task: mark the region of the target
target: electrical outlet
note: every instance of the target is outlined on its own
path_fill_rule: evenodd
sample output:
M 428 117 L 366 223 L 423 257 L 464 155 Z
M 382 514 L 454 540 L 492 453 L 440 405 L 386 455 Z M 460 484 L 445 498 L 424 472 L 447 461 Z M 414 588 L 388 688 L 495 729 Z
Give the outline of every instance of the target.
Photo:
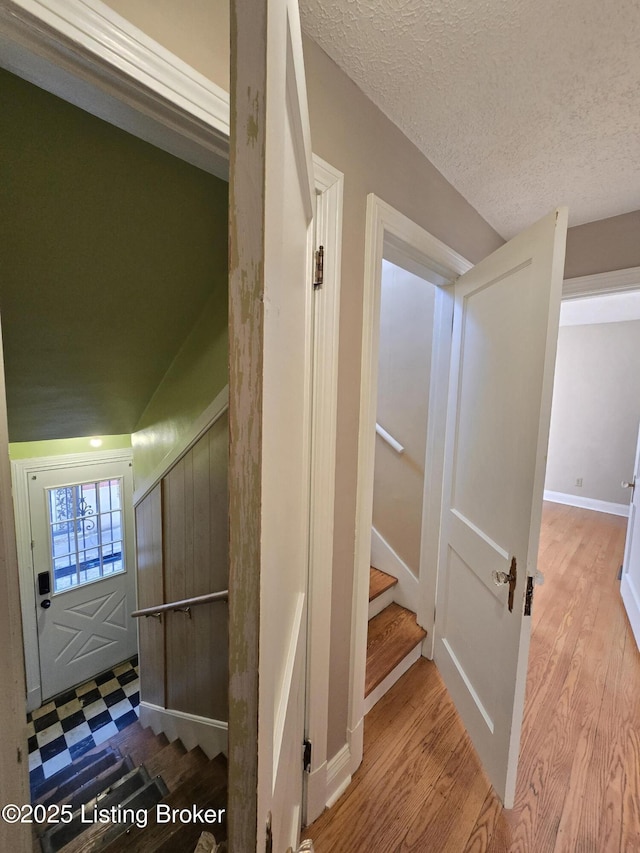
M 576 479 L 575 483 L 576 487 L 582 487 L 583 485 L 583 479 L 581 476 L 580 478 L 576 478 Z

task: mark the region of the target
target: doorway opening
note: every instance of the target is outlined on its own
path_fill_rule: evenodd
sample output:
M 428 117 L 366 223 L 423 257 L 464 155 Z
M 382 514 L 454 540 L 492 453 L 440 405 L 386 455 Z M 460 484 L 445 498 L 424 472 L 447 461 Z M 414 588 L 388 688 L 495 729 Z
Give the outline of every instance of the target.
M 379 366 L 384 269 L 392 280 L 395 268 L 406 281 L 422 287 L 430 294 L 425 322 L 430 328 L 423 333 L 429 340 L 420 357 L 428 350 L 429 364 L 425 383 L 428 387 L 426 424 L 423 415 L 422 451 L 417 450 L 420 468 L 425 469 L 420 489 L 422 505 L 418 520 L 414 520 L 414 537 L 419 543 L 418 578 L 412 579 L 413 571 L 402 572 L 408 602 L 413 603 L 418 625 L 428 632 L 419 652 L 429 658 L 433 657 L 433 634 L 440 519 L 443 488 L 444 442 L 453 309 L 452 281 L 471 267 L 470 263 L 404 216 L 371 194 L 368 201 L 362 358 L 362 373 L 358 470 L 356 555 L 354 584 L 350 719 L 351 772 L 359 766 L 363 752 L 362 732 L 364 716 L 378 696 L 372 692 L 368 703 L 365 697 L 367 642 L 369 607 L 370 565 L 377 562 L 392 575 L 394 563 L 376 531 L 372 534 L 377 443 L 389 444 L 390 437 L 397 447 L 389 446 L 389 451 L 397 454 L 403 442 L 390 434 L 384 422 L 378 425 L 389 437 L 384 439 L 377 430 Z
M 227 382 L 227 205 L 228 189 L 221 165 L 211 153 L 210 137 L 196 165 L 179 146 L 161 145 L 130 106 L 111 121 L 95 115 L 109 98 L 101 90 L 92 98 L 96 62 L 75 69 L 76 77 L 52 64 L 45 85 L 53 90 L 63 77 L 69 101 L 37 85 L 28 50 L 23 62 L 0 72 L 3 106 L 8 118 L 3 146 L 9 178 L 5 183 L 5 221 L 10 229 L 3 286 L 3 311 L 10 439 L 23 457 L 31 458 L 30 484 L 43 482 L 48 464 L 59 479 L 32 497 L 30 521 L 28 495 L 17 513 L 22 534 L 21 591 L 27 680 L 29 741 L 21 751 L 29 760 L 33 796 L 62 768 L 107 741 L 140 712 L 137 672 L 138 623 L 130 616 L 136 605 L 132 464 L 138 491 L 169 463 L 167 457 Z M 71 518 L 51 517 L 36 542 L 30 523 L 53 495 L 54 509 L 70 508 Z M 94 452 L 91 459 L 78 457 L 97 435 L 120 451 Z M 87 600 L 68 602 L 79 590 L 60 586 L 74 575 L 77 580 L 87 577 Z M 117 456 L 118 473 L 91 473 L 88 468 L 99 459 L 114 465 Z M 126 528 L 126 571 L 120 572 L 119 529 Z M 52 566 L 30 565 L 39 552 L 56 559 Z M 60 475 L 70 460 L 84 471 Z M 70 679 L 64 678 L 60 663 L 66 656 Z M 65 554 L 61 538 L 74 539 Z M 22 695 L 18 704 L 20 717 L 26 711 Z M 110 587 L 125 584 L 126 594 Z M 59 608 L 72 612 L 60 619 Z
M 395 215 L 381 202 L 370 198 L 366 279 L 363 345 L 358 507 L 359 534 L 370 523 L 373 487 L 366 465 L 372 464 L 380 297 L 380 271 L 385 242 L 411 244 L 405 233 L 411 231 L 425 247 L 421 261 L 443 277 L 436 292 L 449 296 L 439 300 L 445 320 L 433 338 L 444 358 L 435 358 L 430 404 L 426 494 L 433 505 L 425 502 L 422 551 L 435 546 L 437 568 L 426 587 L 422 627 L 429 622 L 436 643 L 424 656 L 432 654 L 498 793 L 510 804 L 514 794 L 528 645 L 530 608 L 538 540 L 567 216 L 566 208 L 554 211 L 464 274 L 463 262 L 411 223 L 403 234 L 386 237 L 386 220 Z M 362 615 L 367 552 L 358 540 L 354 610 L 355 649 L 365 641 Z M 360 664 L 356 656 L 351 662 L 357 676 Z M 445 287 L 455 279 L 455 288 Z
M 621 593 L 634 634 L 640 636 L 639 565 L 635 515 L 640 415 L 640 290 L 633 284 L 640 279 L 640 270 L 628 270 L 591 277 L 590 286 L 597 289 L 592 293 L 581 293 L 574 280 L 569 282 L 570 295 L 562 302 L 544 499 L 554 503 L 628 518 L 628 532 L 621 576 Z M 624 289 L 616 289 L 616 283 L 624 279 Z

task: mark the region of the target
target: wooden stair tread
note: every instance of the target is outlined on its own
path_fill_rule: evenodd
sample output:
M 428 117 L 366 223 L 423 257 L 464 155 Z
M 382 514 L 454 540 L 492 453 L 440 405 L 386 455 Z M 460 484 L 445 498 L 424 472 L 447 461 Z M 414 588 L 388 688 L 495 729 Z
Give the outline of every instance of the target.
M 113 739 L 109 739 L 109 744 L 117 747 L 123 755 L 128 754 L 136 765 L 149 761 L 155 754 L 168 745 L 169 741 L 163 733 L 156 735 L 151 728 L 142 728 L 138 730 L 132 726 L 124 729 Z
M 151 777 L 162 775 L 170 770 L 188 752 L 180 740 L 175 740 L 165 746 L 143 763 Z
M 386 573 L 371 566 L 370 571 L 369 598 L 370 602 L 392 587 L 397 584 L 397 579 Z
M 195 747 L 194 749 L 181 756 L 173 765 L 165 767 L 160 773 L 170 793 L 178 789 L 189 777 L 198 772 L 199 769 L 207 764 L 210 761 L 200 747 Z
M 127 833 L 115 838 L 112 842 L 102 849 L 102 853 L 148 853 L 152 851 L 171 850 L 176 852 L 190 849 L 181 845 L 192 843 L 185 840 L 184 835 L 192 831 L 194 840 L 191 849 L 195 846 L 202 830 L 211 831 L 219 841 L 226 836 L 226 824 L 208 827 L 196 822 L 187 824 L 177 823 L 155 824 L 150 818 L 149 825 L 145 828 L 132 827 Z M 219 808 L 226 809 L 227 785 L 227 769 L 225 756 L 218 756 L 195 772 L 191 778 L 181 784 L 176 790 L 165 797 L 162 802 L 179 809 L 195 807 Z M 180 847 L 175 840 L 179 832 L 181 837 Z
M 132 808 L 135 813 L 141 807 L 141 801 L 148 803 L 141 808 L 154 810 L 151 803 L 157 803 L 163 798 L 156 782 L 148 779 L 148 775 L 143 768 L 137 767 L 120 780 L 118 784 L 109 789 L 95 801 L 89 803 L 88 813 L 92 814 L 92 809 L 95 804 L 107 811 L 113 808 Z M 102 849 L 105 842 L 105 836 L 113 835 L 114 832 L 124 833 L 126 828 L 125 824 L 99 821 L 86 823 L 86 827 L 80 827 L 79 833 L 64 843 L 64 838 L 74 825 L 78 826 L 77 820 L 80 813 L 76 812 L 73 822 L 67 827 L 61 825 L 55 826 L 54 833 L 57 837 L 54 848 L 64 853 L 92 853 Z M 43 850 L 47 849 L 43 838 Z M 64 846 L 58 846 L 62 840 Z
M 369 622 L 368 632 L 366 674 L 365 685 L 365 696 L 369 695 L 403 659 L 411 651 L 427 636 L 426 631 L 417 624 L 416 614 L 394 603 L 386 608 Z
M 121 755 L 117 749 L 113 749 L 107 744 L 103 744 L 91 751 L 80 756 L 69 765 L 49 778 L 40 788 L 40 792 L 34 799 L 34 804 L 51 804 L 66 796 L 87 781 L 116 763 L 121 759 Z
M 62 805 L 67 804 L 72 806 L 73 811 L 80 807 L 81 803 L 86 803 L 102 791 L 108 787 L 132 769 L 132 760 L 128 756 L 121 759 L 116 763 L 84 784 L 79 786 L 62 799 L 56 799 L 57 805 Z

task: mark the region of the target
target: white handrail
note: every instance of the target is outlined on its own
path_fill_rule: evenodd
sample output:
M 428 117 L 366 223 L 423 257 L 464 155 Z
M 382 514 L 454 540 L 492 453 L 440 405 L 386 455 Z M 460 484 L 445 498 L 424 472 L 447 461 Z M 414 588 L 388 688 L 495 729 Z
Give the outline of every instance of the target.
M 399 454 L 404 453 L 404 447 L 385 430 L 380 424 L 376 423 L 376 433 L 386 442 Z

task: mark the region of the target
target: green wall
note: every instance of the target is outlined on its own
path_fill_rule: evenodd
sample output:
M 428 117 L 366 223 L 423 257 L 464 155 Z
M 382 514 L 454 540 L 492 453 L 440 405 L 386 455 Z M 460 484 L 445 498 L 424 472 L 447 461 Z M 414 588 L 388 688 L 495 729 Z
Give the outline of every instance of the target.
M 228 183 L 0 69 L 0 221 L 3 229 L 0 250 L 0 306 L 2 317 L 10 440 L 22 442 L 92 435 L 131 434 L 214 290 L 227 288 Z
M 17 460 L 50 456 L 55 456 L 86 452 L 97 452 L 107 450 L 124 449 L 132 447 L 131 435 L 125 434 L 124 435 L 90 436 L 56 440 L 57 439 L 28 442 L 15 442 L 9 444 L 9 455 L 12 460 Z M 99 439 L 103 442 L 99 448 L 90 446 L 90 439 Z
M 153 395 L 132 436 L 132 444 L 134 451 L 134 479 L 137 487 L 154 473 L 158 467 L 189 429 L 195 420 L 207 407 L 228 382 L 228 352 L 227 289 L 220 288 L 209 299 L 199 319 L 190 332 L 173 362 Z

